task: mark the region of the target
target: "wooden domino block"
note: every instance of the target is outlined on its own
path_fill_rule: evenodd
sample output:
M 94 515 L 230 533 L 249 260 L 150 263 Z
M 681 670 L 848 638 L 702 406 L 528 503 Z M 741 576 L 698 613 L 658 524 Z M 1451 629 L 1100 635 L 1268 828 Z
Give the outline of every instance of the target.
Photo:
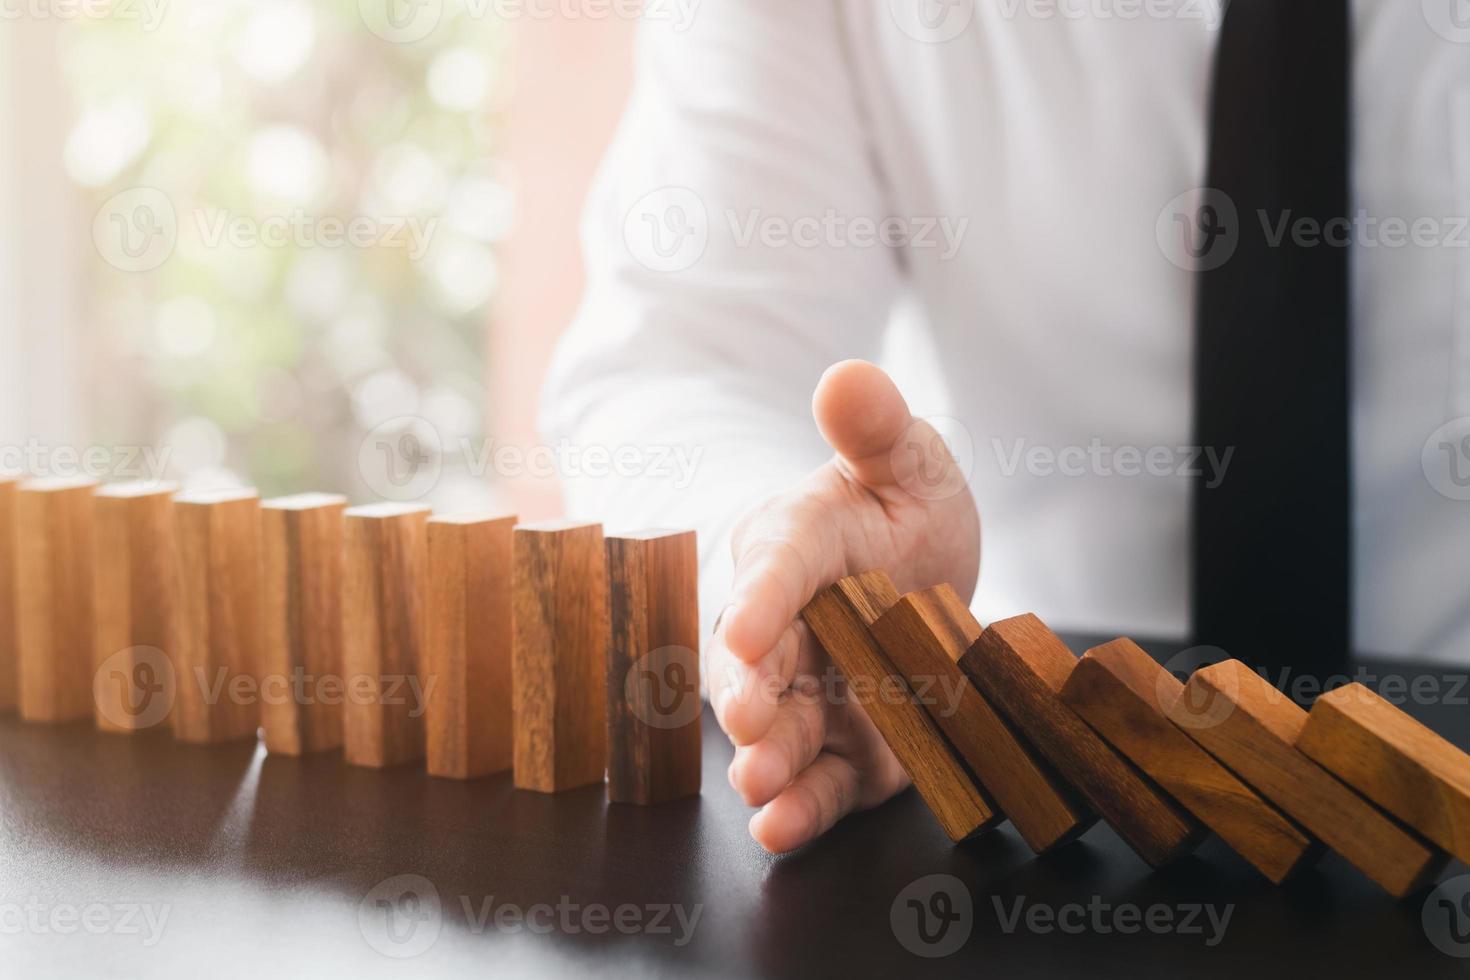
M 421 675 L 425 630 L 428 505 L 383 503 L 346 509 L 344 526 L 343 655 L 347 694 L 344 710 L 344 757 L 349 764 L 381 769 L 421 759 L 425 756 L 424 701 L 435 693 Z
M 915 701 L 906 682 L 888 661 L 870 632 L 872 625 L 900 599 L 896 589 L 884 571 L 873 571 L 841 580 L 818 594 L 801 613 L 805 621 L 847 680 L 848 692 L 862 706 L 951 840 L 960 841 L 994 826 L 1004 818 L 949 744 L 926 710 Z
M 1345 783 L 1460 860 L 1470 862 L 1470 756 L 1361 684 L 1354 683 L 1322 695 L 1314 704 L 1295 744 L 1298 749 Z
M 92 654 L 94 639 L 94 481 L 83 479 L 49 478 L 21 482 L 15 496 L 17 602 L 16 619 L 19 637 L 18 704 L 20 716 L 25 721 L 58 722 L 93 717 Z
M 678 532 L 651 531 L 606 538 L 610 633 L 606 670 L 608 734 L 608 791 L 610 801 L 651 805 L 701 792 L 701 713 L 696 535 L 694 531 Z
M 1086 652 L 1063 686 L 1061 699 L 1115 748 L 1274 883 L 1279 883 L 1320 854 L 1317 842 L 1248 787 L 1168 720 L 1167 711 L 1184 690 L 1183 684 L 1131 640 L 1119 639 Z
M 1042 853 L 1076 838 L 1096 820 L 1092 813 L 1021 740 L 961 671 L 957 662 L 983 630 L 952 587 L 944 585 L 904 596 L 873 623 L 872 632 L 887 657 L 905 678 L 929 714 L 1034 852 Z
M 177 692 L 172 716 L 174 737 L 186 743 L 206 744 L 257 737 L 260 719 L 260 693 L 258 683 L 263 632 L 261 511 L 258 493 L 251 489 L 186 492 L 173 498 L 178 569 L 178 638 L 172 651 Z
M 1075 656 L 1037 617 L 1029 614 L 992 624 L 962 657 L 961 665 L 966 674 L 1059 772 L 1148 864 L 1158 868 L 1192 849 L 1203 835 L 1199 824 L 1147 782 L 1063 702 L 1059 695 L 1077 662 Z
M 603 782 L 607 756 L 605 669 L 608 634 L 606 572 L 602 526 L 595 523 L 553 522 L 517 527 L 514 533 L 515 580 L 514 593 L 513 695 L 515 727 L 513 743 L 514 785 L 519 788 L 552 793 Z
M 1175 723 L 1258 792 L 1393 895 L 1401 898 L 1431 881 L 1445 865 L 1445 857 L 1402 828 L 1294 747 L 1308 714 L 1240 661 L 1227 661 L 1195 672 L 1168 714 Z
M 16 489 L 19 482 L 18 477 L 0 473 L 0 712 L 15 711 L 18 685 L 19 625 L 17 620 L 16 537 L 15 511 Z
M 177 636 L 178 580 L 173 497 L 178 491 L 173 484 L 142 482 L 107 485 L 96 492 L 94 696 L 95 721 L 99 730 L 115 733 L 134 732 L 167 722 L 177 687 L 172 658 Z
M 512 641 L 513 530 L 517 519 L 513 516 L 459 515 L 430 518 L 428 525 L 428 604 L 424 675 L 434 680 L 434 692 L 427 705 L 427 770 L 432 775 L 466 780 L 507 770 L 512 766 Z
M 293 756 L 339 748 L 343 742 L 343 713 L 342 596 L 345 498 L 337 495 L 310 493 L 268 500 L 262 504 L 264 627 L 260 678 L 262 695 L 261 723 L 268 752 Z

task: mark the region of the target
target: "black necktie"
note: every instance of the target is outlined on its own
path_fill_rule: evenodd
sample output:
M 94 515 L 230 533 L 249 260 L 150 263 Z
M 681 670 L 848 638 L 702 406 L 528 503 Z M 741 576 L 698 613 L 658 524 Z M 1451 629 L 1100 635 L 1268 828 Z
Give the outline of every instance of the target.
M 1213 189 L 1198 217 L 1214 248 L 1235 249 L 1221 265 L 1208 255 L 1199 276 L 1195 370 L 1195 432 L 1201 446 L 1232 454 L 1217 488 L 1206 486 L 1207 472 L 1194 486 L 1193 591 L 1196 643 L 1214 645 L 1279 679 L 1282 671 L 1324 678 L 1343 669 L 1350 651 L 1350 485 L 1348 252 L 1350 75 L 1349 0 L 1231 0 L 1221 31 L 1212 99 L 1208 187 Z M 1236 228 L 1221 227 L 1233 211 Z

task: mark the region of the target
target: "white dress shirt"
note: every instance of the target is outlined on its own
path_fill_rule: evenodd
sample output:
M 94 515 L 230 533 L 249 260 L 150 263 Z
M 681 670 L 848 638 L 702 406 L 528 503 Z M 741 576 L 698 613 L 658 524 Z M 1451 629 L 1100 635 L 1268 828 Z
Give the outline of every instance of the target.
M 725 603 L 730 577 L 728 532 L 741 513 L 829 457 L 810 420 L 809 395 L 824 368 L 843 357 L 879 358 L 895 336 L 935 351 L 933 375 L 904 391 L 917 410 L 954 417 L 941 425 L 969 469 L 985 532 L 976 609 L 983 621 L 1031 610 L 1058 628 L 1175 637 L 1187 633 L 1191 418 L 1192 272 L 1174 216 L 1205 181 L 1207 101 L 1221 8 L 1216 0 L 703 0 L 686 20 L 653 3 L 640 28 L 635 92 L 590 200 L 584 231 L 590 281 L 582 310 L 560 347 L 542 404 L 550 436 L 626 453 L 620 475 L 568 475 L 570 510 L 617 526 L 692 526 L 701 530 L 704 623 Z M 1355 4 L 1354 265 L 1355 641 L 1361 653 L 1470 659 L 1470 500 L 1470 427 L 1470 361 L 1470 0 L 1360 0 Z M 694 464 L 692 477 L 659 462 L 668 446 Z M 927 335 L 892 332 L 909 312 Z

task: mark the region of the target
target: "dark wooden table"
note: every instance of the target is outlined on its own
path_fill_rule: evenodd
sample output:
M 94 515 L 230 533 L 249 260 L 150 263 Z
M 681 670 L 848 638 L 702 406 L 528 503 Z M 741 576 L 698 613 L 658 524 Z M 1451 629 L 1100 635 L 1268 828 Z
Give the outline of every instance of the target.
M 703 797 L 652 809 L 607 805 L 600 789 L 551 797 L 512 790 L 508 776 L 463 784 L 429 778 L 415 766 L 380 772 L 347 768 L 336 754 L 298 760 L 270 757 L 253 744 L 207 749 L 176 745 L 164 735 L 104 736 L 84 725 L 44 728 L 0 718 L 0 976 L 236 977 L 518 976 L 834 976 L 1091 977 L 1465 976 L 1470 965 L 1435 946 L 1470 956 L 1470 905 L 1453 890 L 1394 901 L 1332 855 L 1286 888 L 1272 888 L 1215 839 L 1177 866 L 1153 874 L 1103 825 L 1052 857 L 1035 859 L 1009 827 L 958 848 L 950 845 L 914 793 L 843 822 L 821 841 L 783 859 L 765 855 L 745 833 L 750 812 L 725 783 L 731 748 L 707 716 Z M 1470 710 L 1462 674 L 1369 664 L 1379 674 L 1442 677 L 1434 702 L 1404 705 L 1461 745 L 1470 745 Z

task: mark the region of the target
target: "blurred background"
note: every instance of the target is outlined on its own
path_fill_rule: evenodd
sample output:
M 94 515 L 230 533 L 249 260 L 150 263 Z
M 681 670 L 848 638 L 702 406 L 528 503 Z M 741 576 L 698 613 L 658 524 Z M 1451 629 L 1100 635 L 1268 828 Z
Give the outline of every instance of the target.
M 433 471 L 427 501 L 444 508 L 491 506 L 542 518 L 560 509 L 554 473 L 518 454 L 534 448 L 536 394 L 551 348 L 574 312 L 582 284 L 575 231 L 587 185 L 627 95 L 637 5 L 496 0 L 12 0 L 0 9 L 0 256 L 0 467 L 114 479 L 168 477 L 196 487 L 252 483 L 268 496 L 317 488 L 364 498 L 391 496 L 403 480 L 373 458 L 423 458 Z

